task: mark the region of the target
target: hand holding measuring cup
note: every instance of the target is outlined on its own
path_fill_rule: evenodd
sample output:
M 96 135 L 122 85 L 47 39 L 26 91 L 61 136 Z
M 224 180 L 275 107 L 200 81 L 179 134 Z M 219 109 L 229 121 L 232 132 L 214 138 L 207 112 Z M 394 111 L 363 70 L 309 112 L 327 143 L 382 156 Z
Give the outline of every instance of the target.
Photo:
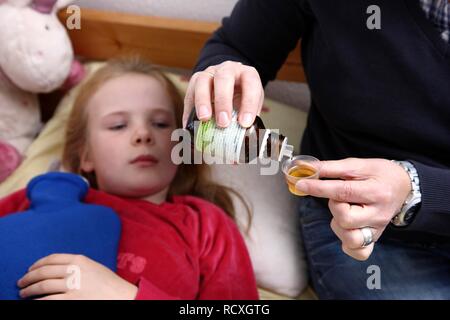
M 326 179 L 310 179 L 316 175 L 311 175 L 297 181 L 293 189 L 296 194 L 302 195 L 307 194 L 315 197 L 328 198 L 328 206 L 332 215 L 331 228 L 342 242 L 342 248 L 345 253 L 359 260 L 365 260 L 371 255 L 374 245 L 392 219 L 400 210 L 411 191 L 411 182 L 408 174 L 401 166 L 386 159 L 375 159 L 347 158 L 342 160 L 320 161 L 319 170 L 319 176 Z M 294 183 L 294 178 L 288 175 L 289 182 Z M 294 168 L 285 172 L 294 174 Z M 296 167 L 286 163 L 283 167 Z

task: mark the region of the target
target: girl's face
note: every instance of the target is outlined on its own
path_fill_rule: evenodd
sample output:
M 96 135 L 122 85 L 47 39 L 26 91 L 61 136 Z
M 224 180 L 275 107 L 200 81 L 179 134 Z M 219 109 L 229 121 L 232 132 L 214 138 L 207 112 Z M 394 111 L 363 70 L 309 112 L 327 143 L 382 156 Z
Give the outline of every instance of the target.
M 87 146 L 81 157 L 81 169 L 86 172 L 95 172 L 99 189 L 109 193 L 126 197 L 146 198 L 154 202 L 161 202 L 165 200 L 170 185 L 176 173 L 177 167 L 171 160 L 171 150 L 175 143 L 170 140 L 172 131 L 176 128 L 176 121 L 173 104 L 162 84 L 151 76 L 135 73 L 128 73 L 121 76 L 108 80 L 90 99 L 87 106 L 88 125 Z

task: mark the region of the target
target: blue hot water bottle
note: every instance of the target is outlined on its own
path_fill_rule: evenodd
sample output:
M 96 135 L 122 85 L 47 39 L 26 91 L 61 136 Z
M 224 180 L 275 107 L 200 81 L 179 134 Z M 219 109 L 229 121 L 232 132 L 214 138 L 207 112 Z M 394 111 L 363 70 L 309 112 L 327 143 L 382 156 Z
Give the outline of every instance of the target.
M 116 272 L 117 256 L 121 227 L 119 216 L 112 209 L 104 206 L 82 203 L 90 187 L 80 176 L 69 173 L 53 172 L 36 177 L 30 181 L 27 187 L 27 196 L 31 204 L 29 210 L 10 214 L 0 219 L 0 299 L 20 299 L 17 281 L 25 275 L 29 267 L 38 260 L 48 255 L 56 253 L 79 254 L 84 255 Z

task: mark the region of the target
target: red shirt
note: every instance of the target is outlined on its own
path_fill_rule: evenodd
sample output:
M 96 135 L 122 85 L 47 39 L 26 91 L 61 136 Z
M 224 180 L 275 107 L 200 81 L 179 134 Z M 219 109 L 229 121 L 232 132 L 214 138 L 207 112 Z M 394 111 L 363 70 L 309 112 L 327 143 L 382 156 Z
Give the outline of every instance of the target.
M 102 205 L 113 208 L 121 218 L 122 232 L 119 246 L 117 272 L 121 277 L 138 286 L 139 290 L 136 299 L 184 299 L 188 300 L 199 299 L 259 299 L 251 262 L 244 242 L 235 222 L 219 208 L 211 203 L 193 196 L 175 196 L 171 201 L 159 205 L 143 200 L 120 198 L 90 188 L 85 200 L 88 203 Z M 0 216 L 28 209 L 29 203 L 25 191 L 21 190 L 0 201 Z

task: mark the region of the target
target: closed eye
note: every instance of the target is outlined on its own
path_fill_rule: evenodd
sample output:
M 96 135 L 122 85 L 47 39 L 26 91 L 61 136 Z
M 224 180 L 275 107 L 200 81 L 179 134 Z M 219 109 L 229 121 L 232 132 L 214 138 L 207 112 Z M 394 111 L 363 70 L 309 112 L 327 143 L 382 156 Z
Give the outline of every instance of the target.
M 153 125 L 154 126 L 158 128 L 167 128 L 171 125 L 169 123 L 165 122 L 154 122 Z
M 109 130 L 116 131 L 118 131 L 125 128 L 127 126 L 124 124 L 119 124 L 117 125 L 116 125 L 109 127 Z

